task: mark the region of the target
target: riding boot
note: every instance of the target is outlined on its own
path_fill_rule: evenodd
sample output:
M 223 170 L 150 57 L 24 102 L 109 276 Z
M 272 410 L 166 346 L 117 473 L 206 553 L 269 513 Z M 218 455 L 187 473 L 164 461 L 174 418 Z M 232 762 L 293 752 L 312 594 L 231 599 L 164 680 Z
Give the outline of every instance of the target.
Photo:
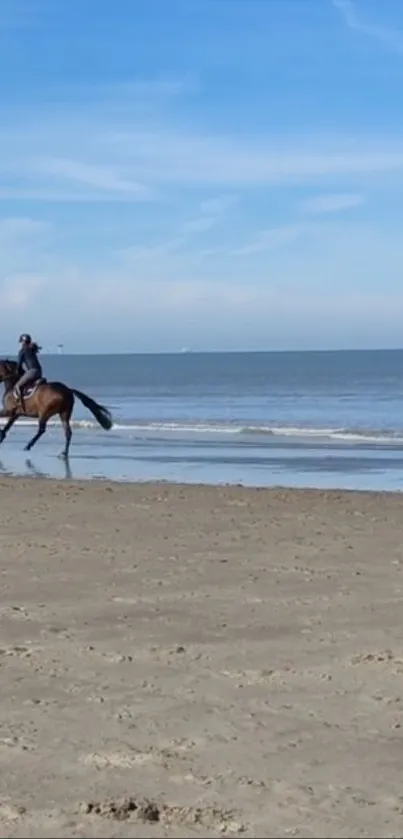
M 24 396 L 22 391 L 19 387 L 16 391 L 17 404 L 17 406 L 19 401 L 21 407 L 21 411 L 24 415 L 25 411 L 25 405 Z

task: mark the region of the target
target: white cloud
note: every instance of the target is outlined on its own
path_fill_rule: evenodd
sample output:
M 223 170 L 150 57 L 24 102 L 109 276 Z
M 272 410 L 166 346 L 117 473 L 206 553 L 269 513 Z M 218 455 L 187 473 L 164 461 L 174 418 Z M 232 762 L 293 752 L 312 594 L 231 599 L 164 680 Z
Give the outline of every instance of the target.
M 346 24 L 350 29 L 367 36 L 400 53 L 403 53 L 403 35 L 397 30 L 386 28 L 382 26 L 374 25 L 364 22 L 357 16 L 354 4 L 349 0 L 332 0 L 332 4 L 336 9 L 340 11 Z M 378 8 L 383 8 L 380 2 Z
M 333 194 L 328 194 L 315 196 L 303 202 L 301 208 L 304 213 L 316 215 L 335 213 L 360 206 L 364 203 L 364 199 L 362 195 L 358 193 L 335 193 Z
M 311 229 L 306 225 L 299 225 L 295 224 L 281 227 L 272 228 L 259 232 L 249 243 L 234 250 L 234 254 L 238 255 L 247 256 L 254 254 L 272 250 L 283 246 L 296 240 L 308 232 Z
M 184 233 L 202 233 L 208 231 L 222 220 L 230 211 L 238 201 L 238 197 L 233 195 L 221 195 L 202 201 L 200 205 L 200 217 L 192 220 L 187 221 L 181 226 Z
M 3 309 L 11 309 L 23 310 L 36 303 L 40 304 L 40 295 L 46 283 L 45 277 L 28 274 L 17 274 L 0 278 L 1 300 Z
M 352 147 L 350 143 L 336 140 L 320 141 L 311 138 L 310 147 L 296 139 L 293 149 L 263 138 L 247 138 L 242 142 L 222 136 L 197 136 L 174 134 L 166 132 L 145 133 L 140 132 L 124 135 L 110 136 L 110 154 L 118 154 L 126 161 L 127 169 L 133 178 L 141 174 L 144 180 L 150 184 L 169 185 L 256 187 L 272 184 L 289 184 L 355 176 L 372 176 L 394 172 L 403 172 L 403 142 L 394 147 L 389 143 L 363 141 L 361 148 Z
M 223 194 L 203 201 L 200 206 L 200 209 L 202 213 L 217 215 L 225 214 L 229 210 L 233 208 L 239 201 L 239 196 L 231 194 Z
M 186 237 L 177 237 L 170 240 L 146 246 L 140 245 L 134 245 L 115 251 L 114 256 L 120 263 L 130 267 L 137 273 L 155 267 L 160 274 L 166 273 L 168 264 L 165 258 L 176 256 L 183 248 L 186 244 Z
M 193 79 L 161 76 L 150 79 L 137 77 L 115 84 L 88 85 L 51 78 L 46 92 L 40 83 L 26 86 L 8 106 L 5 102 L 0 130 L 0 197 L 23 204 L 23 200 L 74 202 L 126 202 L 124 206 L 84 208 L 56 207 L 52 226 L 14 211 L 15 218 L 0 219 L 0 286 L 7 311 L 4 330 L 38 329 L 48 344 L 66 340 L 77 350 L 76 336 L 81 334 L 87 347 L 102 328 L 111 348 L 140 348 L 163 349 L 164 343 L 193 344 L 193 339 L 208 346 L 210 327 L 217 341 L 239 346 L 240 341 L 289 342 L 297 332 L 310 340 L 315 331 L 351 328 L 374 316 L 368 330 L 376 323 L 377 310 L 386 321 L 400 300 L 398 268 L 403 258 L 400 230 L 389 231 L 394 219 L 387 213 L 390 194 L 398 210 L 403 181 L 403 138 L 398 129 L 394 137 L 366 133 L 366 124 L 358 137 L 320 133 L 320 126 L 276 136 L 273 123 L 258 105 L 263 91 L 255 90 L 256 102 L 246 104 L 257 114 L 255 123 L 246 120 L 241 99 L 226 114 L 225 125 L 233 119 L 233 130 L 221 135 L 217 126 L 225 124 L 207 96 L 186 110 L 181 100 L 198 91 Z M 400 49 L 401 34 L 363 24 L 350 0 L 334 0 L 334 22 Z M 360 205 L 364 194 L 372 197 L 381 183 L 373 209 L 378 211 L 378 228 L 359 227 L 359 212 L 346 221 L 335 214 Z M 374 290 L 381 281 L 385 300 L 383 309 Z M 292 38 L 306 35 L 297 23 Z M 21 313 L 26 311 L 30 321 L 21 325 Z M 283 215 L 292 205 L 295 217 Z M 302 113 L 299 99 L 294 120 Z M 127 205 L 150 200 L 153 204 Z M 375 125 L 368 111 L 368 124 Z M 302 204 L 302 196 L 313 196 Z
M 212 228 L 215 224 L 217 220 L 216 218 L 207 216 L 203 216 L 198 219 L 191 220 L 186 222 L 182 225 L 183 232 L 188 233 L 201 233 L 206 231 Z
M 10 289 L 6 296 L 1 298 L 4 303 L 10 298 L 12 285 L 9 277 L 18 276 L 18 284 L 13 292 L 15 301 L 22 299 L 20 277 L 27 277 L 32 286 L 32 276 L 37 277 L 43 271 L 47 258 L 47 248 L 51 245 L 53 234 L 52 226 L 47 222 L 27 217 L 9 217 L 0 219 L 0 249 L 1 253 L 0 270 L 0 284 L 6 283 L 5 288 Z
M 14 122 L 0 128 L 0 172 L 2 176 L 1 194 L 10 198 L 26 197 L 41 200 L 106 200 L 139 201 L 160 198 L 173 188 L 191 187 L 224 190 L 224 194 L 202 201 L 199 210 L 202 215 L 223 215 L 235 205 L 238 199 L 232 190 L 265 188 L 269 185 L 324 184 L 329 189 L 342 179 L 356 186 L 369 178 L 403 177 L 403 138 L 374 137 L 358 138 L 312 136 L 290 139 L 251 136 L 235 137 L 212 134 L 194 134 L 160 127 L 144 130 L 144 121 L 128 118 L 122 122 L 114 116 L 98 112 L 79 117 L 74 108 L 71 118 L 45 114 L 39 125 L 37 116 L 31 126 L 28 115 L 24 117 L 26 124 L 23 132 Z
M 67 201 L 140 201 L 172 195 L 172 188 L 197 188 L 213 194 L 199 203 L 198 212 L 211 218 L 228 213 L 239 199 L 238 190 L 307 184 L 329 190 L 360 190 L 362 182 L 369 178 L 403 177 L 403 137 L 322 135 L 314 132 L 309 137 L 309 128 L 301 135 L 276 136 L 271 126 L 259 134 L 234 131 L 225 135 L 219 134 L 212 123 L 205 131 L 188 128 L 192 113 L 183 108 L 181 98 L 198 90 L 193 78 L 161 75 L 154 78 L 130 78 L 122 83 L 59 87 L 60 96 L 50 106 L 43 102 L 18 101 L 5 108 L 0 129 L 0 196 L 10 200 Z M 358 25 L 354 7 L 349 0 L 332 0 L 351 28 Z M 198 224 L 197 216 L 189 219 L 189 224 Z
M 36 220 L 28 217 L 7 217 L 0 220 L 0 245 L 2 248 L 24 244 L 37 240 L 38 237 L 42 238 L 44 234 L 48 233 L 50 229 L 50 225 L 46 222 L 40 220 Z
M 26 201 L 45 203 L 74 203 L 78 204 L 93 203 L 127 203 L 142 202 L 157 199 L 150 189 L 143 192 L 117 191 L 94 189 L 82 189 L 73 185 L 71 189 L 59 189 L 56 184 L 46 184 L 46 186 L 30 187 L 0 187 L 0 199 L 17 202 Z
M 2 342 L 14 340 L 16 332 L 26 329 L 37 333 L 47 345 L 62 342 L 78 351 L 88 346 L 101 330 L 108 350 L 147 350 L 177 349 L 184 344 L 196 347 L 255 347 L 318 346 L 348 342 L 380 344 L 386 337 L 392 341 L 400 332 L 401 291 L 399 269 L 403 256 L 403 247 L 399 229 L 381 229 L 319 222 L 314 225 L 304 225 L 262 232 L 260 241 L 250 243 L 247 261 L 230 250 L 215 252 L 206 261 L 203 251 L 189 251 L 186 240 L 180 238 L 157 242 L 153 246 L 128 248 L 105 260 L 99 270 L 95 264 L 69 263 L 67 258 L 54 253 L 52 265 L 41 271 L 41 254 L 35 254 L 29 270 L 5 271 L 0 281 L 0 289 L 7 316 L 3 323 Z M 382 300 L 379 291 L 379 277 L 383 277 Z M 263 248 L 270 250 L 270 261 L 266 258 Z
M 151 191 L 142 184 L 126 177 L 110 166 L 102 164 L 97 165 L 68 159 L 48 158 L 32 162 L 32 172 L 38 172 L 46 177 L 54 176 L 58 179 L 74 182 L 105 191 L 129 193 L 138 198 L 149 197 Z
M 84 104 L 89 109 L 97 109 L 101 106 L 104 112 L 112 112 L 116 118 L 116 114 L 134 113 L 139 114 L 150 113 L 151 109 L 170 104 L 174 100 L 195 94 L 200 91 L 199 85 L 195 79 L 188 76 L 156 76 L 152 78 L 140 76 L 108 83 L 103 82 L 87 84 L 83 81 L 79 86 L 67 83 L 63 85 L 63 90 L 66 100 L 71 100 L 78 105 Z
M 104 97 L 121 97 L 132 102 L 141 99 L 141 101 L 149 97 L 168 98 L 176 97 L 188 93 L 193 93 L 198 91 L 199 87 L 194 79 L 187 77 L 157 77 L 152 79 L 146 78 L 131 79 L 124 82 L 120 82 L 116 84 L 102 85 L 88 88 L 88 94 L 93 96 L 98 93 Z

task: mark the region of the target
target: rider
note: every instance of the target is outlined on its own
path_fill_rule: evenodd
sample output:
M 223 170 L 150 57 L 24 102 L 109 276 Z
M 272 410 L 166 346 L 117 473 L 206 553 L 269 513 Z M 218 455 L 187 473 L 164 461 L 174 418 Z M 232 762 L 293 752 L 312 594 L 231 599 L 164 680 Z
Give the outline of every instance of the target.
M 41 348 L 34 342 L 29 334 L 23 333 L 18 340 L 21 346 L 18 356 L 18 374 L 20 377 L 15 386 L 15 395 L 20 399 L 23 405 L 23 397 L 24 389 L 29 384 L 42 378 L 42 368 L 38 358 L 38 354 Z

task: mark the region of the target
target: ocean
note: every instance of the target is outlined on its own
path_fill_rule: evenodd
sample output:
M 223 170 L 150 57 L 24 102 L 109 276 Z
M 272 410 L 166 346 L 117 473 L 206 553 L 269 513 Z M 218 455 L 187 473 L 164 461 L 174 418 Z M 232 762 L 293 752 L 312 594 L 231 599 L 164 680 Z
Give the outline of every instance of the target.
M 85 356 L 43 356 L 44 374 L 84 391 L 111 409 L 115 424 L 111 432 L 102 431 L 78 402 L 75 408 L 70 462 L 67 467 L 57 457 L 62 447 L 62 432 L 58 420 L 50 424 L 46 435 L 28 455 L 22 449 L 34 432 L 31 421 L 19 421 L 0 448 L 0 474 L 38 475 L 61 478 L 107 478 L 124 481 L 162 480 L 201 483 L 360 489 L 403 489 L 403 351 L 284 352 Z

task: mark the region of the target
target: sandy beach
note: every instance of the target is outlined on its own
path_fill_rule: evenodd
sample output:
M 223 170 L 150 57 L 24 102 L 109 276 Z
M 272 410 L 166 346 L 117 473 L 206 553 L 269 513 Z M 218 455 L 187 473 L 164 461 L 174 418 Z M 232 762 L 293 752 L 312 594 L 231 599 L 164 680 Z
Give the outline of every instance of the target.
M 269 837 L 397 837 L 403 835 L 403 723 L 402 495 L 380 494 L 92 483 L 59 483 L 37 479 L 0 480 L 1 639 L 0 756 L 1 763 L 0 836 L 8 837 L 264 836 Z

